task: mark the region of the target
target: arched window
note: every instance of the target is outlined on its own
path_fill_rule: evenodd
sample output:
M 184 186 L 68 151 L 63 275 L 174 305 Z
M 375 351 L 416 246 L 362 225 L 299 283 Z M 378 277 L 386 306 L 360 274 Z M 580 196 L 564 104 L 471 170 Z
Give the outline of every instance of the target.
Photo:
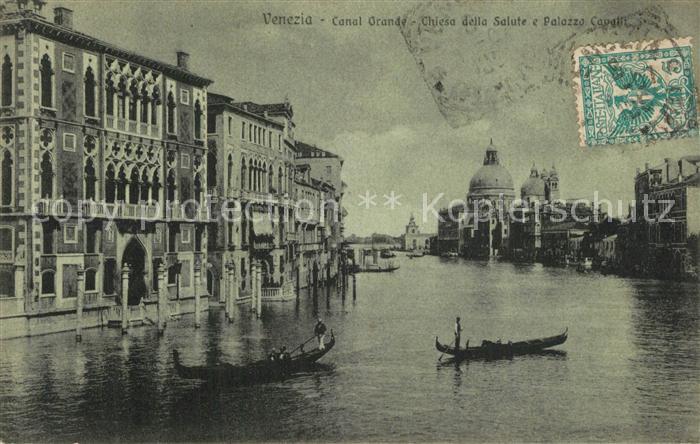
M 128 182 L 127 176 L 124 167 L 122 166 L 119 171 L 117 179 L 117 200 L 122 202 L 126 201 L 126 186 Z
M 176 106 L 174 98 L 172 92 L 169 92 L 167 98 L 167 132 L 174 134 L 175 132 L 175 116 Z
M 51 155 L 47 152 L 45 152 L 42 157 L 41 168 L 41 198 L 53 198 L 53 176 L 54 178 L 53 165 Z
M 155 172 L 154 170 L 153 177 L 151 187 L 151 197 L 153 201 L 158 202 L 160 201 L 160 194 L 159 196 L 161 186 L 159 182 L 159 177 L 157 169 Z
M 92 68 L 88 67 L 85 73 L 84 84 L 84 102 L 85 114 L 88 116 L 96 116 L 95 95 L 96 83 L 94 74 Z
M 96 173 L 93 161 L 91 158 L 87 158 L 85 164 L 84 172 L 85 180 L 85 199 L 90 200 L 96 200 L 96 188 L 95 190 L 97 180 Z
M 201 204 L 202 198 L 201 193 L 202 195 L 202 188 L 201 177 L 199 173 L 198 172 L 195 176 L 194 181 L 194 195 L 195 201 L 199 204 Z
M 55 295 L 55 272 L 52 270 L 48 270 L 43 272 L 42 271 L 41 292 L 42 295 Z
M 227 167 L 227 189 L 230 191 L 233 187 L 233 168 L 234 164 L 233 159 L 233 155 L 229 154 L 228 158 Z
M 150 97 L 145 84 L 144 83 L 141 90 L 140 95 L 142 103 L 141 109 L 140 122 L 145 124 L 149 123 L 148 114 L 150 107 Z
M 151 108 L 151 125 L 158 125 L 158 108 L 161 102 L 160 99 L 160 92 L 158 86 L 154 86 L 152 95 Z
M 5 151 L 4 155 L 1 156 L 0 161 L 1 162 L 0 169 L 0 205 L 9 206 L 12 202 L 13 169 L 13 161 L 11 153 L 9 151 Z
M 241 131 L 241 138 L 244 139 L 245 139 L 245 135 L 246 123 L 244 122 L 242 122 Z
M 133 121 L 137 121 L 137 110 L 138 106 L 139 92 L 137 84 L 135 80 L 133 80 L 129 89 L 129 120 Z
M 201 105 L 199 100 L 196 100 L 194 108 L 194 139 L 202 139 L 202 114 L 203 114 Z
M 126 118 L 126 104 L 127 88 L 126 81 L 123 76 L 120 80 L 118 87 L 118 117 L 123 119 Z
M 217 155 L 216 148 L 210 145 L 207 155 L 207 165 L 206 163 L 207 171 L 207 184 L 210 189 L 217 186 L 217 182 L 216 178 L 217 164 Z
M 12 71 L 13 65 L 10 58 L 7 53 L 3 58 L 1 79 L 2 85 L 2 93 L 1 106 L 9 106 L 12 104 L 13 92 L 12 88 L 13 84 L 13 73 Z
M 114 74 L 110 73 L 107 75 L 107 79 L 105 83 L 105 92 L 106 114 L 112 117 L 114 114 L 114 98 L 116 90 L 114 83 L 113 75 Z
M 274 191 L 273 190 L 274 180 L 274 171 L 272 165 L 269 166 L 268 175 L 268 187 L 267 191 L 270 192 Z
M 141 176 L 140 191 L 140 200 L 148 203 L 149 197 L 149 192 L 151 184 L 150 183 L 147 170 L 144 168 Z
M 54 73 L 52 66 L 51 60 L 46 53 L 42 58 L 40 65 L 41 91 L 41 106 L 51 108 L 53 105 L 53 78 Z
M 107 169 L 106 178 L 105 199 L 107 203 L 114 203 L 116 199 L 116 175 L 115 171 L 114 166 L 110 164 Z
M 280 166 L 278 170 L 278 187 L 277 191 L 280 193 L 283 193 L 283 184 L 282 167 Z
M 169 170 L 166 183 L 167 193 L 167 201 L 170 203 L 174 203 L 176 196 L 176 187 L 177 189 L 175 174 L 173 170 Z
M 252 190 L 253 190 L 255 171 L 255 167 L 253 161 L 251 160 L 253 159 L 249 160 L 249 167 L 248 182 L 247 189 Z
M 133 204 L 137 204 L 139 200 L 140 190 L 139 173 L 136 167 L 133 167 L 129 178 L 129 203 Z
M 246 166 L 245 159 L 242 159 L 241 174 L 241 189 L 245 189 L 246 187 L 246 180 L 247 170 Z
M 96 284 L 97 271 L 94 269 L 88 269 L 85 273 L 85 290 L 86 292 L 90 292 L 97 291 Z

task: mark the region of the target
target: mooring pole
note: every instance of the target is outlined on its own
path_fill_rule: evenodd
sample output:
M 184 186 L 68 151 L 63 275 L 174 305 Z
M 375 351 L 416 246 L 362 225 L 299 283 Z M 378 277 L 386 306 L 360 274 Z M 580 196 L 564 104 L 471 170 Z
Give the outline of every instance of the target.
M 84 280 L 85 272 L 82 267 L 77 270 L 77 288 L 76 311 L 76 342 L 81 342 L 82 338 L 82 323 L 83 311 L 85 282 Z
M 201 278 L 201 264 L 195 264 L 194 275 L 194 327 L 195 329 L 200 327 L 200 298 L 198 286 L 199 286 Z
M 124 263 L 122 267 L 122 283 L 121 292 L 122 302 L 121 306 L 122 306 L 121 326 L 122 334 L 126 334 L 128 331 L 128 297 L 129 275 L 130 270 L 128 264 Z
M 257 318 L 261 318 L 262 306 L 262 265 L 260 261 L 255 265 L 256 287 L 256 294 L 257 292 L 256 301 L 256 314 Z
M 161 335 L 164 333 L 165 323 L 165 306 L 167 287 L 167 270 L 162 262 L 159 265 L 157 270 L 159 282 L 159 287 L 157 305 L 157 326 L 158 334 Z

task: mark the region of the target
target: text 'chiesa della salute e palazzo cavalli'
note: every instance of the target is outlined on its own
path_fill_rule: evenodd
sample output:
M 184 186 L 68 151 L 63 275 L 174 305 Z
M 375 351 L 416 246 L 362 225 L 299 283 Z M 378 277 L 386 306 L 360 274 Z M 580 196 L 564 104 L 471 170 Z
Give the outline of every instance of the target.
M 204 309 L 212 301 L 222 302 L 232 317 L 234 304 L 248 304 L 260 315 L 260 302 L 293 299 L 300 288 L 336 280 L 344 259 L 341 255 L 344 184 L 341 179 L 342 157 L 296 139 L 291 103 L 258 104 L 208 92 L 213 81 L 191 72 L 188 53 L 178 51 L 176 65 L 157 61 L 74 30 L 71 9 L 55 8 L 53 22 L 43 17 L 44 0 L 19 0 L 3 3 L 0 24 L 0 212 L 0 312 L 3 338 L 74 329 L 77 315 L 85 327 L 111 324 L 125 328 L 151 320 L 162 328 L 167 318 Z

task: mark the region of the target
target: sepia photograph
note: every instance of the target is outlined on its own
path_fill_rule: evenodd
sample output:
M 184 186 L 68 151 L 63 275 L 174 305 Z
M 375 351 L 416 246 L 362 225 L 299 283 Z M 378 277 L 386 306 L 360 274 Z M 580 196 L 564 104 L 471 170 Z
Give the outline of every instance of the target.
M 698 121 L 700 2 L 689 0 L 459 0 L 359 1 L 275 0 L 0 0 L 0 442 L 573 442 L 700 442 L 700 143 Z

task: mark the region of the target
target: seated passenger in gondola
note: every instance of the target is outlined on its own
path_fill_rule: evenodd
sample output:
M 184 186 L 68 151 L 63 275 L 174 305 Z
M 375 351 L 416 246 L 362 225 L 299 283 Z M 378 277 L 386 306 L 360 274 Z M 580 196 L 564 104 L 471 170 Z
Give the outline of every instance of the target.
M 277 357 L 277 352 L 275 348 L 273 348 L 270 353 L 268 358 L 269 358 L 270 361 L 275 361 Z

